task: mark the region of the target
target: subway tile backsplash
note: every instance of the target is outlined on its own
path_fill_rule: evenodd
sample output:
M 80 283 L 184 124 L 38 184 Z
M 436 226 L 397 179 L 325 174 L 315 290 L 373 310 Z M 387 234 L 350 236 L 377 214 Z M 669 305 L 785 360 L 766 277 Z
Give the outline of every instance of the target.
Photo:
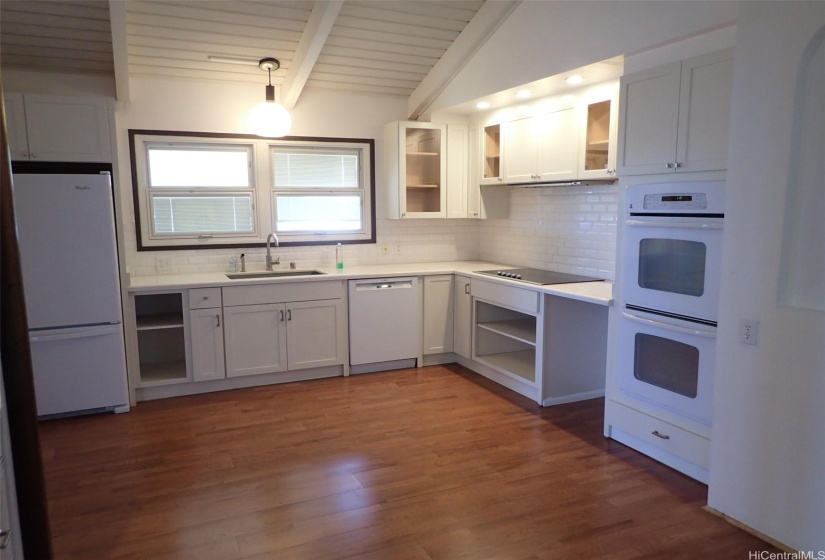
M 479 224 L 479 259 L 591 276 L 614 280 L 615 270 L 616 231 L 619 187 L 615 185 L 526 188 L 510 188 L 510 219 L 482 220 Z
M 377 244 L 344 245 L 345 266 L 464 260 L 484 260 L 614 279 L 618 186 L 574 187 L 510 188 L 510 219 L 468 220 L 377 220 Z M 156 275 L 156 256 L 169 257 L 170 265 L 162 274 L 228 271 L 230 257 L 245 252 L 248 270 L 264 269 L 265 247 L 228 250 L 204 250 L 135 252 L 134 230 L 127 227 L 127 263 L 132 276 Z M 335 265 L 335 246 L 309 246 L 305 247 L 278 247 L 273 254 L 281 257 L 281 267 L 293 261 L 299 269 Z

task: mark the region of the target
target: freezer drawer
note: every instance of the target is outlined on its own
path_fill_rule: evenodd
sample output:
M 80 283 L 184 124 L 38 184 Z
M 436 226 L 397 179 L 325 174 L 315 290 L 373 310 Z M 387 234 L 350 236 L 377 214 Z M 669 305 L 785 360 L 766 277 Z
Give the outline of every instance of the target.
M 418 278 L 392 278 L 388 279 L 368 279 L 349 282 L 350 365 L 358 365 L 418 358 L 421 347 L 420 308 L 418 282 Z
M 123 336 L 120 324 L 100 326 L 30 332 L 30 338 L 37 408 L 39 416 L 124 406 L 128 404 L 128 397 Z

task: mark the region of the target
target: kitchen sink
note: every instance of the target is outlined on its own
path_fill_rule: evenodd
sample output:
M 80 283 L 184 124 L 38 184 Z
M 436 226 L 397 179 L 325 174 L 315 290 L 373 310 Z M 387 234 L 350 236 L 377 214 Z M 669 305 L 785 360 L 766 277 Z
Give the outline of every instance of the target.
M 305 276 L 322 275 L 326 273 L 316 270 L 282 270 L 280 271 L 268 271 L 252 272 L 230 273 L 225 275 L 230 279 L 244 279 L 290 277 L 297 276 Z

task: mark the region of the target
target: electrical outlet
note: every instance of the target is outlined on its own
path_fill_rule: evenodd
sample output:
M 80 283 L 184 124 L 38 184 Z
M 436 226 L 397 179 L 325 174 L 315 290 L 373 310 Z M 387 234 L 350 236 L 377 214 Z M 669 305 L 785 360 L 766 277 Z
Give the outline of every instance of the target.
M 395 253 L 396 255 L 400 255 L 401 253 L 401 245 L 400 243 L 396 243 L 395 246 Z
M 383 245 L 381 248 L 381 252 L 382 256 L 389 256 L 390 254 L 390 247 L 387 245 Z
M 170 258 L 167 256 L 156 256 L 156 272 L 162 272 L 167 271 L 171 266 L 170 262 Z
M 740 342 L 744 344 L 757 345 L 758 329 L 758 320 L 743 319 L 740 324 Z

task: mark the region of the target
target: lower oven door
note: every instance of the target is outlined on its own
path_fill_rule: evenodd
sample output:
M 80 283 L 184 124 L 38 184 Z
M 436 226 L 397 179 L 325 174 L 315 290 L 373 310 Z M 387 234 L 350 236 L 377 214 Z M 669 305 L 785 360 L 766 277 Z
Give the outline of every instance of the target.
M 716 328 L 712 327 L 635 311 L 624 310 L 622 316 L 619 337 L 618 387 L 622 393 L 632 398 L 640 399 L 650 405 L 710 427 L 712 414 L 712 399 L 716 338 Z

